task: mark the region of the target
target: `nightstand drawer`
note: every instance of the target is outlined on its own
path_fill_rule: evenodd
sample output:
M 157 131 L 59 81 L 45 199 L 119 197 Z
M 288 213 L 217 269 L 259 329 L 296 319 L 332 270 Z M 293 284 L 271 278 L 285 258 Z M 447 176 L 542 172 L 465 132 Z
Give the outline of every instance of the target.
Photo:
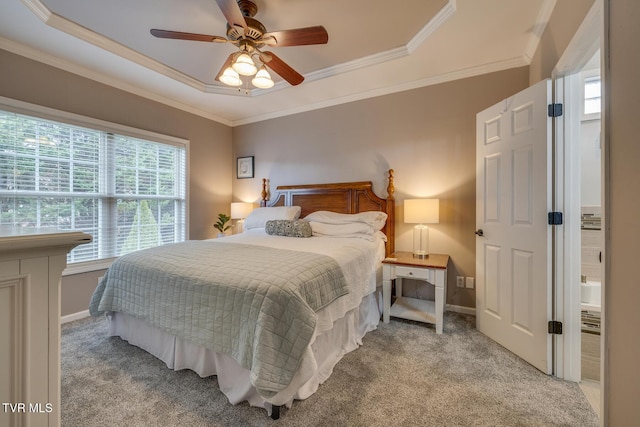
M 432 275 L 430 270 L 423 268 L 419 268 L 403 266 L 396 266 L 396 271 L 395 269 L 396 276 L 407 278 L 414 278 L 420 280 L 432 280 Z

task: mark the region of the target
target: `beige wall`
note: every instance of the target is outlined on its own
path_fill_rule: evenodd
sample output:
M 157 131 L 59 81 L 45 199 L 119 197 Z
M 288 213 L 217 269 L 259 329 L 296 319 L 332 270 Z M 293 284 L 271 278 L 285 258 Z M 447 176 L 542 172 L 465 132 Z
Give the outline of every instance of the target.
M 528 71 L 527 67 L 427 87 L 233 128 L 234 156 L 255 155 L 257 177 L 252 180 L 233 180 L 233 197 L 238 200 L 254 201 L 259 199 L 261 178 L 269 178 L 272 191 L 278 185 L 371 180 L 377 193 L 386 197 L 385 173 L 390 167 L 395 170 L 397 216 L 396 225 L 396 245 L 398 250 L 412 250 L 412 226 L 402 223 L 402 202 L 405 198 L 424 197 L 437 197 L 441 199 L 440 223 L 430 227 L 430 251 L 451 254 L 447 302 L 458 306 L 475 307 L 475 290 L 456 288 L 455 275 L 475 276 L 475 119 L 476 113 L 528 86 Z M 422 288 L 406 290 L 421 295 L 429 291 Z
M 529 69 L 494 74 L 246 126 L 234 129 L 235 155 L 256 155 L 258 177 L 267 176 L 277 185 L 281 183 L 372 179 L 381 194 L 384 187 L 380 174 L 389 167 L 397 169 L 398 197 L 437 195 L 443 197 L 442 223 L 434 227 L 432 249 L 452 253 L 454 269 L 461 274 L 475 274 L 473 263 L 473 225 L 475 188 L 469 171 L 473 169 L 473 118 L 476 112 L 524 87 L 527 79 L 533 83 L 548 76 L 592 2 L 588 0 L 559 0 L 553 17 Z M 640 134 L 638 80 L 640 57 L 637 42 L 640 38 L 640 3 L 635 0 L 604 0 L 610 12 L 605 23 L 610 30 L 606 46 L 609 56 L 606 62 L 605 154 L 608 173 L 605 180 L 607 239 L 606 243 L 607 281 L 605 304 L 607 365 L 605 395 L 608 411 L 604 416 L 605 425 L 625 426 L 640 419 L 640 371 L 636 368 L 640 355 L 640 341 L 638 337 L 640 289 L 635 268 L 640 230 L 637 221 L 640 201 L 630 189 L 640 187 L 640 147 L 636 137 Z M 230 152 L 231 130 L 219 124 L 131 95 L 0 50 L 0 95 L 191 140 L 191 238 L 211 236 L 210 224 L 216 212 L 228 209 L 233 163 Z M 63 280 L 63 315 L 79 311 L 71 294 L 91 288 L 97 274 L 69 276 Z M 256 200 L 259 196 L 259 179 L 233 182 L 234 199 Z M 473 298 L 469 293 L 457 294 L 449 282 L 449 303 L 473 306 Z M 398 223 L 399 249 L 408 249 L 407 227 Z M 86 308 L 87 295 L 83 295 L 81 307 Z M 301 161 L 300 165 L 283 164 L 294 160 Z
M 605 167 L 608 172 L 605 178 L 605 192 L 607 196 L 605 212 L 605 231 L 608 237 L 605 243 L 606 262 L 605 327 L 605 345 L 607 361 L 605 375 L 607 379 L 605 426 L 625 426 L 637 424 L 640 419 L 640 372 L 638 365 L 640 358 L 640 311 L 637 306 L 640 299 L 637 265 L 640 226 L 637 221 L 640 210 L 640 199 L 637 194 L 640 187 L 640 144 L 637 139 L 640 134 L 640 121 L 637 116 L 640 109 L 640 87 L 638 80 L 640 65 L 640 50 L 637 45 L 640 40 L 640 3 L 636 0 L 607 0 L 604 4 L 609 6 L 608 20 L 605 20 L 605 51 L 609 51 L 605 61 Z
M 594 3 L 594 0 L 557 0 L 553 12 L 547 25 L 542 35 L 539 43 L 530 65 L 530 84 L 532 85 L 543 79 L 551 77 L 551 73 L 575 33 Z
M 99 270 L 86 273 L 64 276 L 62 280 L 61 307 L 61 316 L 65 316 L 81 312 L 88 310 L 89 302 L 97 284 L 99 278 L 105 274 L 106 270 Z
M 6 97 L 123 125 L 190 140 L 189 214 L 190 238 L 199 239 L 215 236 L 212 225 L 218 212 L 228 212 L 230 208 L 232 167 L 231 129 L 227 126 L 96 82 L 0 49 L 0 96 Z M 63 279 L 62 295 L 64 315 L 88 309 L 88 299 L 96 285 L 94 274 L 83 274 Z

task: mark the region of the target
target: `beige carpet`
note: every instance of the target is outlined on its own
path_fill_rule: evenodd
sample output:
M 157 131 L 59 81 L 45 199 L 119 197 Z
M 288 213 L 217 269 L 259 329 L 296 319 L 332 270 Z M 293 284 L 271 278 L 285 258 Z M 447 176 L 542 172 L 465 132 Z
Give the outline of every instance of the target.
M 362 347 L 346 356 L 336 367 L 333 374 L 314 395 L 304 401 L 296 401 L 291 409 L 283 409 L 280 421 L 272 421 L 263 409 L 249 407 L 246 403 L 232 406 L 218 390 L 215 377 L 203 379 L 190 371 L 173 372 L 156 358 L 118 338 L 106 337 L 106 320 L 89 318 L 62 325 L 62 426 L 106 426 L 445 426 L 599 426 L 597 416 L 577 384 L 546 376 L 475 330 L 475 317 L 447 312 L 443 336 L 436 335 L 433 326 L 394 319 L 366 336 Z

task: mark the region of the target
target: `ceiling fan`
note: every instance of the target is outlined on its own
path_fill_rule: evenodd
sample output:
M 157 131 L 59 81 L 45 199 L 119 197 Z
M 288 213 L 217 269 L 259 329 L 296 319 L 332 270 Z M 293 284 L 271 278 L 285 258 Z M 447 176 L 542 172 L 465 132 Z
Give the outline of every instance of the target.
M 238 47 L 238 51 L 233 53 L 228 57 L 218 73 L 215 79 L 229 86 L 241 86 L 243 82 L 240 76 L 256 76 L 251 80 L 254 86 L 260 88 L 269 88 L 274 84 L 266 68 L 271 69 L 292 85 L 299 85 L 305 78 L 272 52 L 260 50 L 265 46 L 278 47 L 323 44 L 328 43 L 328 34 L 324 26 L 316 26 L 287 30 L 268 32 L 263 24 L 253 18 L 258 10 L 256 4 L 249 0 L 215 0 L 227 21 L 227 37 L 191 33 L 157 29 L 150 29 L 152 35 L 159 38 L 175 39 L 221 43 L 230 43 Z M 258 60 L 258 68 L 255 63 L 254 59 Z

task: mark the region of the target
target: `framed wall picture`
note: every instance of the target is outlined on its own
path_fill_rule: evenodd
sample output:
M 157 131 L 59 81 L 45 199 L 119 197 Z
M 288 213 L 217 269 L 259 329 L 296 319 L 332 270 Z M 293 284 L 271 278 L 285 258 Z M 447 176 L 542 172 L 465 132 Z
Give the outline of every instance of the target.
M 237 179 L 248 178 L 254 178 L 254 156 L 247 156 L 245 157 L 237 157 Z

